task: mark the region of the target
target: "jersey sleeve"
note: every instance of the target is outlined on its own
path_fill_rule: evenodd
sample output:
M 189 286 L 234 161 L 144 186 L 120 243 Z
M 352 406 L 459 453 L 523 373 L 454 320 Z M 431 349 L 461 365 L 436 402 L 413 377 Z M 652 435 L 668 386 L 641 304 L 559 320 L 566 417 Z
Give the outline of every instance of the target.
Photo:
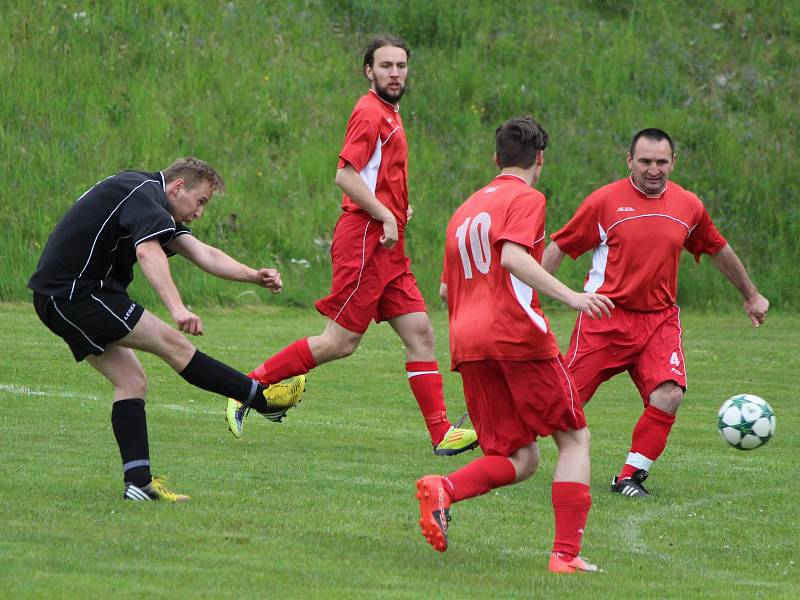
M 176 231 L 176 223 L 170 214 L 165 208 L 157 195 L 160 191 L 152 184 L 141 186 L 120 208 L 120 226 L 131 235 L 131 240 L 134 247 L 147 240 L 156 239 L 163 245 L 171 241 Z
M 573 259 L 598 246 L 601 242 L 599 230 L 599 220 L 597 203 L 593 193 L 582 202 L 571 219 L 560 229 L 551 236 L 552 241 L 556 242 L 561 251 L 567 254 Z
M 339 162 L 337 168 L 342 168 L 349 163 L 357 172 L 362 171 L 374 153 L 379 136 L 380 128 L 380 119 L 378 115 L 373 115 L 363 110 L 357 110 L 352 115 L 347 127 L 344 143 L 339 155 Z
M 704 206 L 701 205 L 701 214 L 698 222 L 687 237 L 684 246 L 693 256 L 698 263 L 703 253 L 711 255 L 715 254 L 727 244 L 726 240 L 721 234 L 713 223 Z
M 544 229 L 545 213 L 545 198 L 539 193 L 531 189 L 531 192 L 519 195 L 510 202 L 506 210 L 505 218 L 500 229 L 496 231 L 495 245 L 500 252 L 504 241 L 509 241 L 519 244 L 528 248 L 532 248 Z

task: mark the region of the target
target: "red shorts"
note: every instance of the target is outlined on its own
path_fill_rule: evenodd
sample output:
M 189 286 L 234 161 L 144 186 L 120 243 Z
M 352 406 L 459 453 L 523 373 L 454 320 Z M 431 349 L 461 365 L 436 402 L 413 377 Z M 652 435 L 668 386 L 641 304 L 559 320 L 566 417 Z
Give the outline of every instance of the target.
M 383 234 L 382 223 L 362 213 L 344 212 L 336 225 L 331 249 L 332 263 L 332 282 L 330 295 L 317 301 L 315 305 L 319 312 L 347 330 L 357 333 L 365 333 L 372 319 L 378 322 L 414 312 L 426 312 L 426 306 L 410 267 L 410 259 L 405 255 L 403 234 L 395 246 L 387 250 L 381 246 L 380 239 Z
M 489 360 L 464 362 L 459 365 L 468 411 L 484 454 L 507 456 L 542 437 L 548 436 L 554 431 L 578 430 L 586 427 L 586 419 L 572 378 L 564 364 L 561 356 L 549 360 L 533 361 L 501 361 Z
M 666 381 L 673 381 L 685 390 L 687 386 L 681 326 L 679 316 L 680 309 L 675 305 L 660 311 L 642 312 L 632 311 L 617 307 L 611 311 L 611 317 L 593 320 L 582 314 L 578 317 L 566 356 L 567 364 L 573 376 L 584 404 L 589 401 L 601 383 L 623 371 L 628 371 L 642 398 L 645 405 L 649 404 L 649 396 L 656 387 Z

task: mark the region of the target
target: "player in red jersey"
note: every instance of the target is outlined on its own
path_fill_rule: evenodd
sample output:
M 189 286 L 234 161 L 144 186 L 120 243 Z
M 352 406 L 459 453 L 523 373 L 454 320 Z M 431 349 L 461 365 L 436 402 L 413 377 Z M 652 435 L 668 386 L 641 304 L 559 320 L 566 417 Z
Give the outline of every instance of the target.
M 316 302 L 316 309 L 329 319 L 321 335 L 300 339 L 270 358 L 250 374 L 259 381 L 275 383 L 292 376 L 298 376 L 323 363 L 349 356 L 354 352 L 371 321 L 388 321 L 403 341 L 406 349 L 406 370 L 411 388 L 423 415 L 437 456 L 456 454 L 478 446 L 474 430 L 452 426 L 446 415 L 441 378 L 434 353 L 433 332 L 423 300 L 404 250 L 404 230 L 411 212 L 408 202 L 407 173 L 408 148 L 398 104 L 404 93 L 408 68 L 409 50 L 403 39 L 379 36 L 370 42 L 364 55 L 363 72 L 370 83 L 369 92 L 358 100 L 349 120 L 335 180 L 343 192 L 342 213 L 335 229 L 331 251 L 333 276 L 331 294 Z M 227 413 L 231 431 L 240 435 L 243 416 L 246 412 L 240 403 L 230 400 Z
M 485 456 L 446 476 L 428 475 L 417 481 L 421 528 L 428 542 L 439 552 L 446 551 L 450 504 L 529 478 L 539 465 L 538 437 L 552 436 L 559 450 L 552 486 L 552 499 L 556 524 L 555 539 L 549 565 L 551 572 L 593 571 L 598 569 L 579 556 L 580 544 L 591 503 L 589 446 L 590 438 L 580 402 L 548 322 L 540 308 L 536 289 L 593 318 L 608 315 L 613 304 L 601 294 L 573 292 L 545 271 L 539 263 L 544 249 L 545 197 L 532 187 L 540 176 L 548 135 L 534 119 L 528 117 L 512 119 L 497 128 L 495 160 L 502 173 L 458 207 L 447 228 L 442 293 L 448 302 L 452 368 L 461 374 L 468 409 Z
M 734 284 L 744 298 L 744 309 L 756 328 L 764 322 L 769 303 L 757 290 L 734 251 L 716 228 L 698 197 L 668 179 L 675 164 L 674 144 L 668 134 L 658 129 L 645 129 L 634 135 L 627 158 L 630 176 L 605 186 L 588 195 L 567 225 L 552 235 L 541 264 L 553 274 L 566 254 L 574 258 L 593 249 L 592 265 L 585 282 L 584 290 L 606 294 L 617 305 L 611 319 L 595 322 L 578 317 L 566 357 L 583 403 L 588 402 L 601 383 L 626 369 L 640 392 L 645 408 L 633 431 L 631 448 L 621 472 L 612 479 L 611 491 L 633 498 L 650 495 L 642 485 L 655 461 L 662 454 L 687 386 L 679 308 L 675 305 L 680 254 L 685 247 L 698 261 L 703 253 L 709 254 L 716 267 Z

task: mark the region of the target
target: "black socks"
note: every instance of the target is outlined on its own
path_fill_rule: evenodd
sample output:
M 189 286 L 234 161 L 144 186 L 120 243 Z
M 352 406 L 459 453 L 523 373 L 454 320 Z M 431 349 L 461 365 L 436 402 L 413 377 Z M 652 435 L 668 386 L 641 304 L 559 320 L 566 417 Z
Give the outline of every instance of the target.
M 221 362 L 197 350 L 188 364 L 179 374 L 189 383 L 199 388 L 249 404 L 256 412 L 267 412 L 267 403 L 263 396 L 264 387 L 251 378 Z
M 138 487 L 143 487 L 150 484 L 151 478 L 148 441 L 144 399 L 132 398 L 113 402 L 111 419 L 113 432 L 120 450 L 123 467 L 123 481 L 132 483 Z

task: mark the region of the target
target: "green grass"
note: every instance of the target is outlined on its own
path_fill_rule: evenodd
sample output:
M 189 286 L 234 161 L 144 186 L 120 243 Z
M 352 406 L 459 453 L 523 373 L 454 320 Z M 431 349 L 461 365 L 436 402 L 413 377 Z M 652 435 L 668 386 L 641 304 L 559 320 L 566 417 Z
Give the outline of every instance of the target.
M 628 448 L 630 430 L 642 406 L 631 382 L 622 376 L 603 386 L 586 411 L 593 434 L 593 506 L 584 542 L 584 553 L 606 570 L 597 576 L 555 579 L 544 572 L 553 529 L 548 486 L 555 455 L 551 441 L 542 441 L 542 468 L 530 481 L 454 506 L 450 550 L 440 556 L 425 543 L 418 529 L 412 483 L 422 474 L 452 470 L 476 457 L 434 458 L 404 375 L 401 343 L 386 325 L 372 327 L 353 357 L 313 371 L 304 403 L 279 426 L 253 417 L 247 421 L 246 437 L 236 442 L 224 428 L 222 399 L 192 388 L 153 357 L 141 357 L 150 379 L 148 410 L 154 472 L 169 475 L 172 488 L 192 495 L 189 504 L 144 506 L 121 501 L 120 460 L 111 433 L 109 387 L 87 364 L 75 366 L 65 345 L 42 326 L 28 305 L 0 304 L 0 344 L 5 350 L 0 370 L 0 512 L 0 595 L 11 598 L 141 597 L 168 598 L 509 598 L 513 597 L 790 598 L 800 597 L 800 532 L 795 509 L 800 410 L 796 401 L 800 320 L 795 314 L 771 313 L 765 326 L 754 331 L 743 313 L 683 312 L 690 389 L 667 448 L 648 482 L 653 498 L 635 503 L 605 491 Z M 252 308 L 202 310 L 207 336 L 196 341 L 202 350 L 245 370 L 302 334 L 316 333 L 323 319 L 305 310 Z M 716 410 L 726 398 L 742 391 L 766 397 L 777 414 L 777 434 L 764 448 L 740 453 L 724 444 L 715 429 Z M 445 390 L 451 414 L 458 415 L 464 406 L 457 375 L 446 373 Z M 447 365 L 446 316 L 433 313 L 440 364 Z M 569 333 L 573 315 L 554 312 L 552 320 L 562 344 Z
M 632 134 L 645 125 L 666 128 L 677 141 L 678 160 L 673 179 L 700 194 L 718 225 L 744 260 L 764 295 L 787 311 L 798 307 L 800 280 L 794 276 L 800 255 L 800 189 L 793 165 L 798 165 L 800 98 L 800 3 L 761 0 L 675 1 L 656 5 L 636 0 L 533 2 L 338 0 L 256 1 L 190 0 L 136 2 L 76 0 L 8 0 L 0 15 L 0 77 L 7 85 L 0 86 L 0 257 L 0 300 L 25 300 L 25 283 L 54 224 L 76 197 L 101 178 L 125 168 L 160 169 L 180 155 L 195 154 L 215 165 L 227 179 L 229 192 L 194 229 L 198 236 L 253 264 L 281 267 L 288 289 L 279 302 L 304 306 L 325 293 L 329 282 L 328 245 L 341 198 L 332 181 L 349 111 L 366 86 L 358 68 L 365 40 L 374 32 L 395 31 L 412 44 L 410 91 L 401 104 L 410 146 L 410 197 L 416 216 L 408 230 L 409 246 L 423 293 L 433 296 L 437 287 L 445 226 L 454 208 L 493 175 L 493 130 L 504 119 L 529 112 L 538 117 L 552 135 L 540 188 L 548 197 L 549 232 L 561 226 L 591 189 L 625 175 L 625 150 Z M 732 305 L 736 295 L 709 264 L 684 269 L 680 291 L 683 306 Z M 240 290 L 212 280 L 186 277 L 176 269 L 186 299 L 193 304 L 239 305 Z M 578 285 L 585 263 L 562 266 L 564 278 Z M 146 286 L 138 292 L 149 303 L 153 294 Z

